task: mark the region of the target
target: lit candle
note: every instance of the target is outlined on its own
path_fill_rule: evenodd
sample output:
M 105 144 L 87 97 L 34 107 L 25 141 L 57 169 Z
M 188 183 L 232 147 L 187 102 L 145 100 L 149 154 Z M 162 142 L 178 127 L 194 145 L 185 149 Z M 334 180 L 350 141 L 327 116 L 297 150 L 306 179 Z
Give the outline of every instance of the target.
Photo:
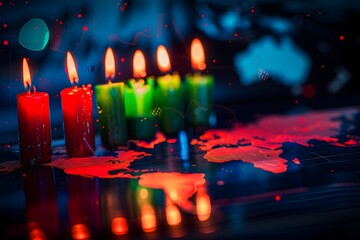
M 98 109 L 99 117 L 101 138 L 103 146 L 110 148 L 119 146 L 127 144 L 127 131 L 125 111 L 124 104 L 124 82 L 112 83 L 112 79 L 114 78 L 116 70 L 115 65 L 115 60 L 113 52 L 111 48 L 108 48 L 105 55 L 105 75 L 108 82 L 107 84 L 97 85 L 95 87 L 95 91 Z
M 95 147 L 94 138 L 92 104 L 92 94 L 91 85 L 79 87 L 77 85 L 78 77 L 74 60 L 70 52 L 67 52 L 67 69 L 69 78 L 74 87 L 64 89 L 60 92 L 61 97 L 64 126 L 66 149 L 69 157 L 82 157 L 94 155 Z
M 181 130 L 185 128 L 184 119 L 184 106 L 183 91 L 181 85 L 181 80 L 179 75 L 175 72 L 173 75 L 169 74 L 171 67 L 170 59 L 168 53 L 166 49 L 163 45 L 159 45 L 157 49 L 157 63 L 159 68 L 162 73 L 166 74 L 165 76 L 161 76 L 157 78 L 157 87 L 155 96 L 156 102 L 156 106 L 160 107 L 161 111 L 160 116 L 160 129 L 167 135 L 173 136 L 177 134 Z
M 51 135 L 49 103 L 49 95 L 45 92 L 37 92 L 35 85 L 33 88 L 33 92 L 31 92 L 31 78 L 28 64 L 25 58 L 23 60 L 23 79 L 24 85 L 27 90 L 27 93 L 21 93 L 17 95 L 18 122 L 19 134 L 19 143 L 21 164 L 26 165 L 32 165 L 50 162 L 51 158 Z
M 191 60 L 192 68 L 196 71 L 193 75 L 189 74 L 186 77 L 186 100 L 188 108 L 187 123 L 193 126 L 206 126 L 210 124 L 210 118 L 213 113 L 213 109 L 211 107 L 213 100 L 213 95 L 214 77 L 211 75 L 205 75 L 198 72 L 206 68 L 205 60 L 205 56 L 203 47 L 199 39 L 195 38 L 192 42 L 191 47 Z
M 151 113 L 153 103 L 154 87 L 154 78 L 147 78 L 145 83 L 144 77 L 146 77 L 146 72 L 145 59 L 143 54 L 141 51 L 137 50 L 134 55 L 133 62 L 134 76 L 137 80 L 133 79 L 129 79 L 128 86 L 125 86 L 125 108 L 126 116 L 128 120 L 128 127 L 129 137 L 132 139 L 150 139 L 154 137 L 155 133 L 155 117 Z

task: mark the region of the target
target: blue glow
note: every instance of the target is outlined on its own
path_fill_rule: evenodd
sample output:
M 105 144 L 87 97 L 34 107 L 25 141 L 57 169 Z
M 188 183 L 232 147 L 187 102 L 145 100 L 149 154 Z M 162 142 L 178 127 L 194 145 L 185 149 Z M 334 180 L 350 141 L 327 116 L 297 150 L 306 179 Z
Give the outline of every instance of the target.
M 36 51 L 41 51 L 45 48 L 49 41 L 49 30 L 43 19 L 34 18 L 32 19 L 26 23 L 24 25 L 21 29 L 19 35 L 19 43 L 25 48 L 29 50 Z
M 187 135 L 185 131 L 181 131 L 179 134 L 180 150 L 180 157 L 182 160 L 187 161 L 189 158 L 189 151 Z
M 223 28 L 232 29 L 236 28 L 238 21 L 239 23 L 239 18 L 237 13 L 233 11 L 229 11 L 227 12 L 221 16 L 220 21 L 221 24 Z
M 201 18 L 197 19 L 196 23 L 198 28 L 211 38 L 222 40 L 227 40 L 233 37 L 234 32 L 247 29 L 250 27 L 250 23 L 249 19 L 241 14 L 241 12 L 229 9 L 224 13 L 219 13 L 215 12 L 209 8 L 206 4 L 198 6 L 197 12 L 203 16 Z
M 260 71 L 268 73 L 270 77 L 280 81 L 283 85 L 288 86 L 300 85 L 305 82 L 309 74 L 311 63 L 311 58 L 306 53 L 296 46 L 291 38 L 287 37 L 281 38 L 278 44 L 273 37 L 267 36 L 255 42 L 250 44 L 248 48 L 244 51 L 234 56 L 234 63 L 235 69 L 240 77 L 241 81 L 244 85 L 249 85 L 255 82 L 261 81 L 261 77 L 258 76 Z
M 264 16 L 266 17 L 261 17 L 259 20 L 259 22 L 261 26 L 269 28 L 274 31 L 278 33 L 286 33 L 294 29 L 295 27 L 289 20 L 279 17 L 272 17 Z

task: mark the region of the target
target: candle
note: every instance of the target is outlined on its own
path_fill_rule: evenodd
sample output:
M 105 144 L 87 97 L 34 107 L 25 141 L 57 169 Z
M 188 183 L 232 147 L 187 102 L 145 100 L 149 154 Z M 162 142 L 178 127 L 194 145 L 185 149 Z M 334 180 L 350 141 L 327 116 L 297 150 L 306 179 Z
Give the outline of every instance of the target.
M 114 78 L 115 74 L 115 60 L 113 52 L 111 48 L 108 48 L 106 52 L 105 59 L 105 75 L 108 80 L 108 84 L 96 85 L 95 90 L 99 116 L 101 138 L 103 146 L 110 148 L 116 147 L 127 143 L 127 131 L 125 111 L 124 104 L 124 83 L 121 82 L 117 83 L 112 83 L 112 79 Z
M 191 47 L 191 58 L 192 68 L 196 71 L 193 75 L 189 74 L 186 77 L 186 82 L 185 86 L 186 90 L 186 100 L 188 108 L 187 123 L 193 126 L 206 126 L 210 124 L 210 118 L 213 113 L 211 106 L 213 99 L 213 91 L 214 79 L 212 75 L 205 75 L 198 72 L 206 68 L 205 60 L 205 56 L 203 47 L 199 39 L 195 38 L 192 42 Z
M 69 157 L 82 157 L 94 155 L 95 146 L 94 139 L 93 123 L 92 102 L 92 94 L 91 85 L 79 87 L 77 85 L 78 77 L 74 60 L 70 52 L 67 52 L 67 69 L 69 78 L 74 87 L 64 89 L 60 92 L 61 97 L 64 126 L 66 149 Z
M 184 119 L 184 107 L 183 90 L 181 86 L 181 80 L 179 75 L 175 72 L 173 75 L 169 74 L 171 69 L 171 65 L 168 53 L 166 49 L 163 45 L 159 45 L 157 49 L 157 63 L 159 68 L 161 72 L 167 74 L 157 78 L 157 88 L 155 93 L 156 105 L 158 108 L 159 106 L 161 110 L 160 121 L 160 129 L 167 135 L 172 136 L 177 134 L 181 130 L 185 128 Z
M 155 133 L 155 117 L 151 113 L 153 103 L 154 85 L 154 78 L 147 78 L 145 83 L 144 77 L 146 77 L 146 72 L 145 59 L 143 54 L 141 51 L 137 50 L 134 55 L 133 61 L 134 77 L 138 80 L 130 79 L 127 86 L 125 86 L 125 108 L 126 116 L 128 120 L 128 127 L 129 137 L 133 139 L 149 139 L 154 137 Z
M 45 92 L 37 92 L 35 85 L 33 88 L 33 92 L 31 92 L 31 80 L 29 67 L 25 57 L 23 60 L 23 79 L 24 85 L 27 90 L 27 93 L 21 93 L 17 95 L 18 123 L 20 156 L 21 164 L 26 165 L 32 165 L 50 162 L 51 158 L 51 135 L 49 103 L 49 95 Z

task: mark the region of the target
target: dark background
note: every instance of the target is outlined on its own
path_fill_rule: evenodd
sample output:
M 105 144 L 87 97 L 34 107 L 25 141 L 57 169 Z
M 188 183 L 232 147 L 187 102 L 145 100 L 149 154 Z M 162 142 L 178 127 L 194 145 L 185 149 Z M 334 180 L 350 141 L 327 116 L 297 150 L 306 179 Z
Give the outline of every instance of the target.
M 189 51 L 191 40 L 198 36 L 203 43 L 206 52 L 207 72 L 216 76 L 215 102 L 224 106 L 243 106 L 249 112 L 284 112 L 299 104 L 313 108 L 359 104 L 359 55 L 360 35 L 358 29 L 360 5 L 358 1 L 345 0 L 289 0 L 244 0 L 193 0 L 189 1 L 171 0 L 88 1 L 52 0 L 5 1 L 0 0 L 0 132 L 1 136 L 0 143 L 6 146 L 17 142 L 17 127 L 16 94 L 24 91 L 21 67 L 23 57 L 28 57 L 33 83 L 39 91 L 45 91 L 50 94 L 52 129 L 53 138 L 62 138 L 62 128 L 61 107 L 59 94 L 62 89 L 70 86 L 65 70 L 65 55 L 68 50 L 72 52 L 76 58 L 79 76 L 79 84 L 95 84 L 105 83 L 103 64 L 103 57 L 107 47 L 113 47 L 116 56 L 117 70 L 116 81 L 124 81 L 132 76 L 132 56 L 136 49 L 142 49 L 146 58 L 148 75 L 160 75 L 156 65 L 155 51 L 158 44 L 164 44 L 168 49 L 174 71 L 178 71 L 182 76 L 191 71 Z M 24 25 L 33 18 L 42 19 L 48 29 L 50 40 L 44 41 L 43 26 L 28 27 L 26 36 L 21 36 L 20 32 Z M 36 50 L 34 46 L 43 41 L 43 50 Z M 269 103 L 275 103 L 276 107 L 267 107 Z M 250 106 L 263 106 L 258 109 Z

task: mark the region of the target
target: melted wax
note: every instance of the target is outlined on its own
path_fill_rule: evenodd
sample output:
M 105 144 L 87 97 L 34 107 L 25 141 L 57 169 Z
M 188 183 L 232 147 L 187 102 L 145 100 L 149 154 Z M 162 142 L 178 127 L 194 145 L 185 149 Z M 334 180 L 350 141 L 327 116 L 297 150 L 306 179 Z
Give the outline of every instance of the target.
M 339 133 L 341 122 L 339 117 L 351 117 L 358 109 L 343 109 L 340 115 L 338 110 L 330 111 L 307 112 L 306 114 L 290 115 L 292 116 L 273 115 L 264 117 L 253 123 L 246 125 L 236 127 L 230 130 L 209 130 L 202 135 L 199 140 L 193 139 L 191 145 L 198 145 L 201 150 L 206 151 L 204 158 L 211 162 L 222 163 L 234 160 L 240 160 L 254 164 L 254 167 L 267 171 L 275 173 L 285 172 L 287 169 L 287 160 L 280 157 L 282 153 L 282 145 L 286 142 L 290 142 L 305 146 L 310 146 L 309 141 L 314 140 L 324 141 L 332 145 L 341 146 L 341 147 L 358 145 L 359 143 L 353 139 L 341 143 L 337 137 Z M 299 160 L 293 162 L 299 164 Z

